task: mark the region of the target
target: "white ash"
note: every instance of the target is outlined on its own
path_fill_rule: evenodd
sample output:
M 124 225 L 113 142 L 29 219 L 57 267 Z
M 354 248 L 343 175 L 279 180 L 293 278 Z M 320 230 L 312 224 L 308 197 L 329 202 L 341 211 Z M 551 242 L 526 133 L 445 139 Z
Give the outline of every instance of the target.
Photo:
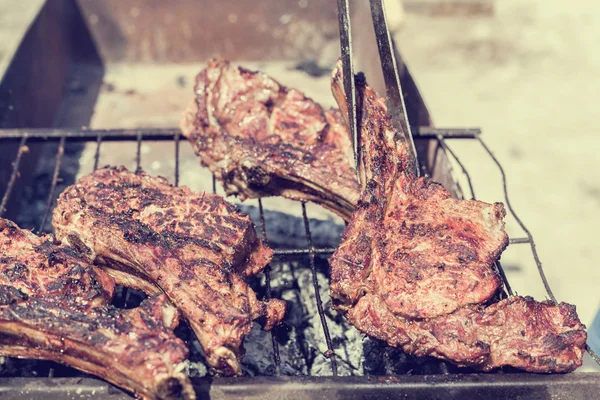
M 242 365 L 244 373 L 251 376 L 260 375 L 275 375 L 276 371 L 271 333 L 263 331 L 256 323 L 250 334 L 246 337 L 245 344 L 246 353 L 243 359 Z M 289 326 L 278 328 L 288 330 L 285 341 L 280 338 L 275 337 L 279 344 L 280 364 L 280 373 L 283 375 L 306 375 L 306 362 L 298 346 L 297 337 L 295 328 Z
M 361 335 L 345 321 L 341 315 L 331 309 L 329 299 L 329 279 L 320 272 L 316 273 L 326 321 L 338 364 L 338 374 L 343 376 L 357 374 L 362 368 L 362 358 L 363 348 Z M 330 360 L 324 356 L 328 349 L 323 329 L 318 311 L 313 283 L 312 270 L 305 268 L 299 268 L 294 272 L 300 288 L 300 295 L 308 322 L 305 337 L 307 344 L 315 350 L 315 356 L 311 368 L 311 375 L 332 375 Z
M 330 360 L 324 355 L 328 350 L 317 307 L 312 280 L 312 272 L 308 266 L 308 260 L 305 256 L 303 262 L 297 261 L 274 263 L 272 274 L 272 291 L 274 295 L 286 301 L 289 307 L 283 323 L 296 334 L 296 346 L 299 346 L 311 375 L 332 375 Z M 338 365 L 338 373 L 342 375 L 359 374 L 362 368 L 361 360 L 362 356 L 362 339 L 360 334 L 346 323 L 342 316 L 331 309 L 329 303 L 329 280 L 324 273 L 317 271 L 317 278 L 324 311 Z M 318 266 L 328 269 L 326 262 L 317 258 Z M 282 353 L 288 351 L 289 343 L 281 347 Z
M 201 361 L 192 361 L 188 359 L 184 363 L 184 367 L 186 374 L 190 377 L 203 377 L 207 375 L 208 371 L 206 365 Z
M 189 355 L 188 360 L 185 361 L 185 370 L 189 377 L 202 377 L 208 375 L 208 368 L 204 361 L 204 356 L 200 344 L 187 324 L 181 323 L 179 327 L 176 330 L 176 334 L 188 344 L 189 350 Z

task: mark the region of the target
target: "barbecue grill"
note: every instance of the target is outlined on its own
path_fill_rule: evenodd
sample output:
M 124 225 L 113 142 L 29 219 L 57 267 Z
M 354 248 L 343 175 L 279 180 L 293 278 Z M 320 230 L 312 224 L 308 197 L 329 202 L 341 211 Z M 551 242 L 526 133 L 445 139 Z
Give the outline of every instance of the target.
M 0 87 L 0 215 L 39 232 L 50 232 L 49 220 L 57 195 L 80 174 L 90 172 L 109 161 L 163 175 L 176 185 L 190 183 L 202 189 L 220 193 L 219 185 L 202 169 L 177 128 L 170 128 L 180 115 L 169 110 L 181 110 L 191 95 L 191 77 L 170 73 L 173 64 L 194 63 L 195 68 L 216 53 L 237 61 L 246 61 L 268 70 L 271 64 L 287 66 L 276 79 L 283 79 L 286 73 L 311 79 L 328 89 L 329 70 L 318 63 L 332 49 L 339 54 L 335 3 L 324 1 L 271 0 L 252 6 L 241 0 L 227 0 L 215 5 L 189 0 L 167 5 L 157 0 L 135 1 L 47 0 L 13 56 Z M 307 203 L 279 206 L 276 200 L 253 200 L 240 206 L 251 215 L 263 236 L 275 250 L 275 260 L 253 284 L 259 295 L 282 297 L 291 305 L 284 325 L 270 333 L 253 331 L 246 340 L 247 354 L 244 366 L 247 376 L 236 378 L 209 377 L 189 331 L 183 326 L 178 334 L 190 340 L 192 359 L 189 368 L 197 393 L 215 398 L 352 398 L 400 396 L 408 398 L 593 398 L 600 388 L 600 374 L 536 375 L 507 369 L 485 374 L 432 359 L 416 358 L 362 337 L 327 307 L 327 258 L 334 250 L 344 224 Z M 451 141 L 474 141 L 501 173 L 505 205 L 525 235 L 510 239 L 510 245 L 529 246 L 548 298 L 556 302 L 537 254 L 534 239 L 511 205 L 503 168 L 483 140 L 480 129 L 442 129 L 433 127 L 427 109 L 410 74 L 396 50 L 400 79 L 419 160 L 419 169 L 441 183 L 457 198 L 476 198 L 471 176 L 452 148 Z M 0 392 L 8 398 L 127 398 L 127 394 L 102 381 L 51 362 L 6 360 L 0 368 Z M 355 60 L 379 94 L 385 92 L 372 27 L 354 24 Z M 135 83 L 124 89 L 108 80 L 119 78 L 124 69 L 151 68 L 172 78 L 172 89 L 147 89 L 153 82 Z M 172 99 L 185 92 L 182 103 L 165 107 L 165 117 L 149 128 L 146 119 L 163 111 L 146 98 Z M 114 303 L 129 308 L 142 298 L 142 294 L 122 288 Z M 489 12 L 489 1 L 442 1 L 438 3 L 470 4 L 471 12 Z M 368 7 L 355 1 L 352 20 L 369 18 Z M 505 284 L 500 297 L 514 294 L 500 262 L 495 265 Z M 452 172 L 452 165 L 459 166 L 461 185 Z M 118 112 L 120 107 L 136 115 L 129 119 Z M 600 365 L 600 359 L 588 348 L 591 358 Z M 219 37 L 206 33 L 219 31 Z M 290 206 L 296 211 L 283 213 Z

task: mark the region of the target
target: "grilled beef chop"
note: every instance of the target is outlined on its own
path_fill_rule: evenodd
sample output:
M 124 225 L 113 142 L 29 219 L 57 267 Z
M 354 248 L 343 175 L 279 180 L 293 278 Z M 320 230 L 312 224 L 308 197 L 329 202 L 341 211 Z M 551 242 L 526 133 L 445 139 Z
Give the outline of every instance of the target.
M 213 61 L 197 75 L 195 89 L 196 97 L 190 104 L 181 121 L 182 133 L 190 140 L 203 165 L 210 168 L 214 175 L 221 181 L 227 194 L 236 194 L 242 199 L 276 195 L 298 200 L 314 201 L 348 221 L 360 192 L 351 161 L 351 141 L 337 110 L 326 110 L 296 90 L 287 88 L 261 72 L 252 72 L 243 68 L 231 66 L 228 61 Z
M 333 307 L 342 311 L 353 325 L 363 332 L 402 349 L 411 354 L 436 356 L 462 366 L 473 366 L 486 370 L 505 365 L 540 372 L 560 372 L 573 370 L 581 365 L 586 334 L 572 306 L 565 304 L 538 303 L 529 298 L 513 297 L 487 307 L 479 306 L 495 294 L 501 283 L 492 266 L 508 242 L 503 223 L 505 212 L 501 203 L 489 204 L 474 200 L 460 201 L 453 199 L 442 186 L 425 178 L 417 178 L 404 168 L 408 154 L 394 137 L 384 102 L 359 78 L 357 89 L 359 102 L 362 155 L 363 190 L 340 246 L 331 258 L 331 294 Z M 341 69 L 339 64 L 333 72 L 333 92 L 341 108 L 345 108 Z
M 9 221 L 0 218 L 0 354 L 14 357 L 53 360 L 101 377 L 144 398 L 153 399 L 193 399 L 195 395 L 188 379 L 181 371 L 182 362 L 186 359 L 188 352 L 186 345 L 171 332 L 178 323 L 178 313 L 162 294 L 145 300 L 137 309 L 119 310 L 110 305 L 114 287 L 113 280 L 101 270 L 95 269 L 71 247 L 54 245 L 51 237 L 40 237 L 19 228 Z
M 263 319 L 267 330 L 283 318 L 285 303 L 280 300 L 258 301 L 255 294 L 243 279 L 261 271 L 271 259 L 272 253 L 257 236 L 251 219 L 219 196 L 203 193 L 195 193 L 186 187 L 173 187 L 163 178 L 150 177 L 144 173 L 132 173 L 123 168 L 105 168 L 81 179 L 62 193 L 53 215 L 53 225 L 57 238 L 76 247 L 103 266 L 118 283 L 139 288 L 151 294 L 162 290 L 189 321 L 201 344 L 208 364 L 221 374 L 241 374 L 239 358 L 242 354 L 242 341 L 250 330 L 255 319 Z

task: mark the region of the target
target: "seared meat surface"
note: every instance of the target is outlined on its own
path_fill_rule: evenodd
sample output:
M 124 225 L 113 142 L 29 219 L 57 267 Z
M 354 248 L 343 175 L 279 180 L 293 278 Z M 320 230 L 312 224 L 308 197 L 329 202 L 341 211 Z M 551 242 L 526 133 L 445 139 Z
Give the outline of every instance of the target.
M 425 178 L 418 178 L 404 169 L 408 154 L 394 137 L 395 133 L 387 116 L 385 104 L 361 78 L 357 85 L 361 119 L 359 123 L 361 134 L 363 190 L 352 218 L 343 235 L 342 243 L 331 258 L 331 294 L 333 307 L 343 312 L 351 323 L 364 333 L 382 340 L 411 354 L 436 356 L 460 365 L 468 365 L 486 370 L 505 365 L 540 372 L 557 372 L 570 371 L 581 365 L 586 334 L 572 306 L 564 304 L 537 303 L 529 298 L 513 297 L 488 307 L 478 306 L 491 299 L 502 284 L 492 265 L 509 242 L 504 229 L 504 208 L 501 203 L 491 204 L 473 200 L 457 201 L 440 185 Z M 339 64 L 333 72 L 333 91 L 341 109 L 345 108 L 341 69 Z
M 338 111 L 324 109 L 299 91 L 285 87 L 263 73 L 232 66 L 228 61 L 212 61 L 197 75 L 195 89 L 196 97 L 190 104 L 181 121 L 182 133 L 190 140 L 203 165 L 209 168 L 222 183 L 227 194 L 236 194 L 242 199 L 277 195 L 297 200 L 314 201 L 348 221 L 360 192 L 352 162 L 351 142 Z
M 364 293 L 366 286 L 376 287 L 386 304 L 398 315 L 410 318 L 428 318 L 449 313 L 464 305 L 481 303 L 490 300 L 502 282 L 491 266 L 507 245 L 508 237 L 504 230 L 504 207 L 501 203 L 491 204 L 473 200 L 461 201 L 452 198 L 444 187 L 426 178 L 415 179 L 413 175 L 403 170 L 403 163 L 407 154 L 404 148 L 398 145 L 386 113 L 385 102 L 361 81 L 362 119 L 360 123 L 365 186 L 352 220 L 344 234 L 342 243 L 332 259 L 332 290 L 340 307 L 354 304 Z M 341 71 L 338 67 L 333 75 L 333 92 L 341 107 L 345 107 Z
M 120 310 L 110 305 L 115 283 L 104 271 L 94 268 L 72 248 L 54 244 L 50 236 L 40 237 L 19 228 L 9 221 L 0 218 L 0 354 L 14 357 L 53 360 L 101 377 L 114 384 L 147 399 L 194 399 L 195 395 L 188 379 L 182 371 L 182 363 L 187 357 L 188 351 L 186 345 L 172 333 L 178 323 L 178 312 L 162 294 L 147 299 L 136 309 Z
M 218 372 L 228 375 L 241 373 L 240 358 L 243 353 L 242 343 L 256 319 L 262 319 L 266 330 L 281 321 L 285 311 L 285 303 L 279 300 L 259 301 L 244 279 L 260 272 L 272 258 L 272 251 L 261 242 L 249 217 L 217 195 L 192 192 L 188 187 L 172 187 L 165 179 L 148 176 L 144 173 L 132 173 L 123 168 L 105 168 L 81 179 L 62 193 L 53 215 L 53 225 L 58 239 L 75 247 L 99 263 L 120 284 L 136 287 L 149 293 L 163 291 L 186 318 L 200 341 L 208 364 Z
M 586 340 L 585 326 L 579 320 L 574 306 L 564 303 L 555 305 L 548 301 L 538 302 L 529 297 L 513 296 L 486 307 L 473 305 L 460 308 L 452 313 L 429 319 L 410 319 L 399 316 L 386 304 L 381 294 L 369 292 L 353 306 L 346 310 L 346 316 L 350 323 L 369 336 L 382 340 L 394 347 L 401 347 L 405 352 L 421 356 L 432 356 L 449 361 L 459 366 L 468 366 L 488 371 L 505 365 L 533 372 L 545 373 L 552 372 L 560 373 L 572 371 L 581 366 Z

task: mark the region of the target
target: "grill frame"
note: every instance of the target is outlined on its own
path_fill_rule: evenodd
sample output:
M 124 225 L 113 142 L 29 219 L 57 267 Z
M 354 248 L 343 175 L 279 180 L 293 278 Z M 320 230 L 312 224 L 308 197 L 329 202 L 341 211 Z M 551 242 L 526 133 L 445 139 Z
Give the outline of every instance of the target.
M 591 398 L 600 390 L 600 374 L 583 373 L 546 376 L 531 374 L 449 374 L 446 363 L 440 362 L 440 375 L 369 377 L 289 377 L 280 375 L 276 338 L 272 337 L 276 377 L 232 378 L 210 378 L 194 380 L 197 392 L 215 398 L 252 398 L 300 396 L 304 398 L 362 397 L 392 397 L 400 392 L 406 398 L 475 397 L 516 397 L 524 394 L 537 397 Z M 174 141 L 175 150 L 175 184 L 179 184 L 179 149 L 181 137 L 178 129 L 117 129 L 103 130 L 75 129 L 0 129 L 0 149 L 6 143 L 14 145 L 17 150 L 7 190 L 0 199 L 1 210 L 18 191 L 12 189 L 27 180 L 22 174 L 36 153 L 35 147 L 50 142 L 59 142 L 44 218 L 48 218 L 63 160 L 60 142 L 96 142 L 94 169 L 98 167 L 102 143 L 112 141 L 137 142 L 136 165 L 141 166 L 141 145 L 144 140 Z M 128 12 L 125 2 L 115 1 L 120 7 L 111 7 L 99 2 L 77 0 L 49 1 L 40 15 L 53 21 L 49 32 L 38 37 L 55 37 L 54 31 L 59 27 L 80 26 L 71 37 L 90 36 L 83 17 L 105 18 L 91 27 L 93 39 L 86 46 L 68 41 L 69 35 L 60 36 L 65 49 L 43 53 L 46 40 L 23 42 L 22 51 L 33 47 L 37 65 L 53 66 L 55 60 L 89 58 L 79 53 L 81 49 L 99 47 L 101 58 L 97 53 L 93 62 L 104 74 L 104 64 L 114 62 L 123 43 L 116 43 L 100 31 L 104 27 L 122 26 Z M 23 121 L 7 118 L 0 106 L 0 127 L 78 126 L 89 123 L 90 116 L 59 119 L 56 112 L 41 122 L 37 117 L 50 106 L 73 104 L 80 101 L 78 97 L 63 94 L 60 76 L 66 75 L 64 64 L 45 69 L 43 77 L 28 77 L 18 68 L 32 61 L 18 52 L 12 63 L 18 80 L 8 73 L 0 86 L 25 81 L 35 86 L 18 86 L 17 95 L 32 94 L 42 105 L 31 103 L 14 95 L 4 104 L 17 105 L 15 111 L 23 113 Z M 129 398 L 126 394 L 100 379 L 79 378 L 0 378 L 0 392 L 10 398 L 63 398 L 76 395 L 91 398 Z M 475 198 L 474 189 L 468 172 L 446 143 L 451 139 L 478 140 L 501 170 L 506 206 L 526 233 L 526 237 L 510 239 L 510 244 L 528 244 L 549 297 L 554 300 L 530 233 L 515 214 L 506 194 L 506 177 L 500 164 L 481 139 L 479 129 L 440 129 L 421 127 L 412 129 L 417 141 L 435 141 L 447 157 L 455 159 L 468 180 L 469 192 Z M 302 217 L 307 236 L 305 248 L 276 249 L 276 257 L 285 259 L 301 257 L 311 268 L 313 279 L 315 275 L 314 257 L 333 253 L 334 247 L 315 248 L 310 236 L 310 222 L 304 211 Z M 428 125 L 431 120 L 417 88 L 404 64 L 400 61 L 402 86 L 412 100 L 408 113 L 413 125 Z M 366 63 L 358 68 L 366 73 L 372 86 L 382 94 L 384 89 L 377 86 L 377 74 L 371 72 L 381 70 L 374 54 L 368 54 L 373 42 L 367 32 L 359 32 L 358 44 L 363 44 L 360 59 Z M 210 51 L 194 42 L 194 46 L 184 52 L 193 61 L 204 60 Z M 48 11 L 63 3 L 74 10 L 59 18 Z M 263 237 L 268 238 L 262 203 L 259 199 L 260 226 Z M 462 0 L 451 2 L 444 0 L 439 3 L 492 4 L 490 0 Z M 265 270 L 267 298 L 270 294 L 271 266 Z M 508 294 L 513 293 L 502 268 L 497 264 Z M 392 371 L 390 353 L 383 354 L 388 376 Z M 152 20 L 150 8 L 145 10 L 143 21 Z M 134 49 L 140 44 L 132 39 L 124 44 Z M 277 43 L 269 40 L 263 44 L 267 48 L 278 47 Z M 53 89 L 51 100 L 41 94 L 49 91 Z M 92 107 L 96 97 L 92 95 L 87 97 Z M 219 24 L 215 24 L 220 34 L 226 34 Z M 40 82 L 52 81 L 53 85 L 36 85 Z M 591 355 L 600 365 L 600 359 L 591 351 Z M 181 12 L 186 15 L 201 17 L 190 12 Z M 248 46 L 240 45 L 235 54 Z M 39 28 L 41 17 L 34 26 Z M 213 192 L 217 184 L 213 178 Z M 224 2 L 234 4 L 236 0 Z M 333 347 L 329 340 L 328 349 Z
M 353 399 L 385 399 L 401 397 L 405 399 L 425 400 L 454 399 L 485 399 L 489 398 L 510 399 L 514 398 L 535 399 L 589 399 L 597 396 L 598 386 L 598 375 L 591 373 L 561 375 L 511 374 L 511 379 L 507 379 L 507 374 L 434 375 L 428 377 L 416 376 L 405 376 L 402 380 L 395 378 L 343 377 L 335 379 L 319 377 L 302 377 L 298 378 L 280 377 L 192 379 L 192 382 L 200 398 L 221 399 L 282 399 L 296 398 L 320 400 L 326 400 L 334 398 Z M 123 400 L 131 398 L 125 393 L 98 379 L 86 378 L 38 378 L 34 385 L 29 378 L 0 378 L 0 394 L 3 398 L 16 399 L 25 396 L 31 400 L 48 400 L 70 398 Z
M 42 230 L 56 197 L 55 191 L 60 174 L 61 163 L 67 141 L 96 142 L 94 161 L 94 169 L 98 168 L 102 142 L 108 141 L 136 142 L 136 169 L 141 171 L 141 147 L 144 140 L 172 142 L 174 147 L 174 155 L 175 160 L 174 177 L 175 185 L 179 185 L 181 132 L 176 128 L 168 129 L 120 129 L 100 130 L 78 129 L 0 129 L 0 144 L 10 141 L 18 141 L 19 145 L 12 169 L 9 182 L 0 204 L 0 218 L 4 212 L 12 191 L 17 184 L 21 157 L 27 150 L 27 143 L 35 141 L 58 141 L 58 145 L 52 179 L 44 214 L 38 232 Z M 480 129 L 440 129 L 429 127 L 413 127 L 415 140 L 435 140 L 444 153 L 446 157 L 456 160 L 467 180 L 471 198 L 476 199 L 471 177 L 465 166 L 447 144 L 447 140 L 473 140 L 479 143 L 497 167 L 501 175 L 505 203 L 509 212 L 525 233 L 525 237 L 510 239 L 510 244 L 529 244 L 531 252 L 548 297 L 552 302 L 557 302 L 545 275 L 542 264 L 537 253 L 533 236 L 516 213 L 509 200 L 506 175 L 502 166 L 491 150 L 482 139 Z M 304 202 L 301 202 L 302 216 L 307 244 L 305 248 L 275 248 L 275 256 L 281 258 L 300 256 L 308 258 L 312 276 L 312 281 L 318 311 L 324 336 L 327 344 L 327 350 L 324 355 L 330 360 L 333 377 L 338 377 L 337 362 L 320 295 L 314 256 L 331 254 L 336 248 L 316 248 L 313 243 L 309 219 Z M 273 348 L 273 362 L 275 366 L 275 375 L 280 376 L 280 360 L 279 345 L 273 332 L 271 332 Z M 258 199 L 260 230 L 264 239 L 268 242 L 267 230 L 262 202 Z M 496 268 L 503 281 L 506 292 L 512 297 L 513 292 L 502 266 L 498 260 Z M 271 298 L 271 265 L 264 272 L 266 287 L 266 297 Z M 586 349 L 590 356 L 600 365 L 600 359 L 588 345 Z M 440 362 L 441 373 L 447 373 L 447 367 L 444 362 Z M 126 288 L 123 295 L 127 304 L 129 293 Z M 216 181 L 213 175 L 213 192 L 216 192 Z M 386 364 L 390 362 L 386 355 Z M 501 297 L 507 296 L 502 292 Z

